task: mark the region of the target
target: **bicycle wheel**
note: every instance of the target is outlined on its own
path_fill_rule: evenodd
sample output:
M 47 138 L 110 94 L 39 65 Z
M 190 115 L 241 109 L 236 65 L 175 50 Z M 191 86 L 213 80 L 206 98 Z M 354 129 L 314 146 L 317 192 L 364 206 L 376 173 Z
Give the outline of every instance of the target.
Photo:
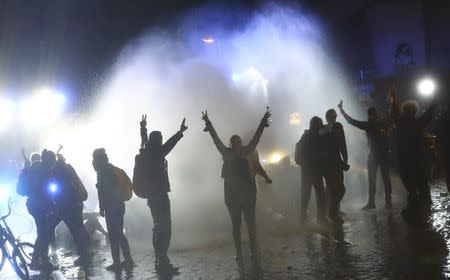
M 25 280 L 29 280 L 29 273 L 27 263 L 22 253 L 18 247 L 13 248 L 12 260 L 12 264 L 14 269 L 16 273 L 20 278 L 21 279 Z
M 18 249 L 22 254 L 28 266 L 32 265 L 31 264 L 34 251 L 34 246 L 32 243 L 26 242 L 20 242 L 17 247 L 18 247 Z

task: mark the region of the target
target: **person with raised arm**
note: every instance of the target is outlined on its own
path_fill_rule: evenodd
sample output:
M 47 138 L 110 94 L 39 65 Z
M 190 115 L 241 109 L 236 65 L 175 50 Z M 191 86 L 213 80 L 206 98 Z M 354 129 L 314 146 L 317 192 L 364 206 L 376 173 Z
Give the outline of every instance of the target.
M 389 173 L 389 167 L 390 151 L 389 138 L 393 125 L 391 118 L 382 118 L 375 107 L 370 107 L 367 112 L 368 116 L 368 121 L 361 121 L 351 118 L 345 111 L 343 107 L 343 101 L 341 100 L 338 106 L 341 113 L 348 123 L 366 132 L 369 148 L 369 152 L 367 162 L 369 189 L 369 196 L 367 205 L 361 209 L 364 210 L 368 210 L 376 208 L 375 200 L 376 186 L 376 180 L 378 168 L 380 168 L 381 176 L 384 184 L 385 196 L 385 208 L 392 209 L 391 194 L 392 188 Z
M 219 137 L 209 118 L 207 111 L 202 112 L 202 118 L 205 122 L 205 132 L 209 132 L 217 149 L 223 158 L 222 172 L 221 176 L 224 180 L 224 185 L 225 203 L 228 209 L 231 219 L 233 236 L 236 253 L 235 260 L 238 264 L 239 272 L 245 278 L 245 272 L 242 253 L 241 242 L 241 217 L 243 215 L 247 225 L 249 241 L 250 256 L 254 272 L 258 279 L 262 279 L 262 270 L 259 263 L 257 255 L 256 230 L 255 208 L 256 206 L 256 186 L 254 173 L 252 173 L 249 161 L 249 156 L 254 152 L 263 132 L 265 128 L 269 126 L 269 119 L 271 116 L 271 111 L 267 110 L 260 122 L 255 134 L 246 147 L 242 142 L 240 136 L 236 135 L 231 136 L 229 147 L 225 146 Z
M 343 224 L 343 220 L 340 214 L 340 203 L 343 198 L 345 193 L 344 176 L 344 171 L 346 171 L 350 168 L 348 164 L 348 156 L 345 135 L 343 127 L 341 123 L 336 121 L 337 117 L 337 112 L 333 109 L 328 109 L 325 115 L 327 123 L 321 130 L 320 134 L 326 137 L 324 149 L 325 147 L 327 151 L 327 162 L 325 170 L 326 191 L 328 202 L 328 216 L 332 222 L 339 226 Z
M 168 194 L 171 191 L 168 173 L 168 163 L 165 158 L 173 149 L 183 136 L 183 134 L 188 128 L 185 123 L 187 119 L 183 119 L 178 131 L 164 143 L 162 135 L 160 131 L 153 131 L 147 136 L 147 116 L 143 115 L 140 125 L 141 145 L 140 152 L 136 157 L 133 177 L 134 193 L 140 197 L 146 199 L 152 215 L 154 224 L 153 233 L 153 243 L 155 254 L 155 270 L 162 275 L 171 275 L 178 274 L 178 268 L 173 265 L 168 257 L 168 253 L 171 237 L 171 219 L 170 202 Z
M 398 164 L 401 179 L 408 193 L 408 205 L 415 205 L 415 202 L 420 201 L 427 203 L 431 203 L 430 189 L 428 183 L 427 167 L 425 151 L 426 147 L 425 135 L 426 129 L 432 119 L 437 105 L 436 100 L 433 101 L 425 112 L 421 116 L 416 116 L 419 109 L 417 102 L 411 101 L 405 102 L 400 112 L 400 107 L 397 101 L 397 96 L 395 91 L 391 90 L 388 95 L 388 100 L 391 106 L 391 115 L 397 130 L 397 138 Z

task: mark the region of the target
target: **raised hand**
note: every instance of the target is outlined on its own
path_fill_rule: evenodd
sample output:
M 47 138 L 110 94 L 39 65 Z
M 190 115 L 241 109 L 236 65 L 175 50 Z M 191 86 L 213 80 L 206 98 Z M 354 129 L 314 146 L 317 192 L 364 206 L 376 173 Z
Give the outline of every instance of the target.
M 143 113 L 142 118 L 140 122 L 140 126 L 143 127 L 145 127 L 147 124 L 147 120 L 146 122 L 147 116 L 148 115 L 144 114 Z
M 265 127 L 269 127 L 270 125 L 269 120 L 271 117 L 272 116 L 271 112 L 268 108 L 267 106 L 266 112 L 263 117 L 261 121 L 261 122 Z
M 202 120 L 206 121 L 205 122 L 205 128 L 202 130 L 205 132 L 209 131 L 210 126 L 207 124 L 210 124 L 210 120 L 209 119 L 207 110 L 204 111 L 206 112 L 202 112 Z
M 387 99 L 389 103 L 389 104 L 393 104 L 396 100 L 396 92 L 394 88 L 393 88 L 388 92 Z
M 185 124 L 186 118 L 184 118 L 180 126 L 180 132 L 183 132 L 187 130 L 188 128 Z
M 206 112 L 202 112 L 202 120 L 206 121 L 204 122 L 209 122 L 210 120 L 209 119 L 207 110 L 204 111 Z
M 341 99 L 338 105 L 339 110 L 342 111 L 343 111 L 343 100 Z
M 59 154 L 62 149 L 63 149 L 63 145 L 61 144 L 59 144 L 56 154 Z

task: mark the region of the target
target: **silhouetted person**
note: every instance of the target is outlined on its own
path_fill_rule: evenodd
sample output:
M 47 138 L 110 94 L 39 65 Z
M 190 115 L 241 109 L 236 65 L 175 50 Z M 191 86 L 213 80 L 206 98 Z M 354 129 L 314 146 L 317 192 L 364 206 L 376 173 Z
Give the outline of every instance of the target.
M 188 128 L 185 124 L 185 118 L 182 122 L 178 131 L 163 144 L 163 139 L 160 131 L 152 131 L 147 137 L 146 118 L 146 114 L 140 123 L 140 128 L 142 144 L 143 148 L 140 149 L 140 154 L 136 156 L 135 177 L 137 173 L 136 168 L 139 166 L 144 171 L 145 181 L 149 183 L 146 185 L 145 196 L 152 215 L 154 224 L 153 233 L 153 245 L 155 253 L 155 269 L 161 274 L 174 274 L 178 273 L 178 268 L 173 265 L 168 256 L 168 250 L 170 245 L 171 235 L 171 219 L 170 202 L 168 194 L 170 191 L 170 184 L 168 174 L 168 164 L 165 158 L 182 138 L 184 133 Z
M 52 179 L 53 189 L 51 189 L 53 199 L 57 211 L 55 219 L 51 225 L 51 229 L 53 234 L 52 238 L 54 241 L 54 233 L 57 225 L 62 221 L 65 223 L 71 234 L 76 246 L 79 256 L 79 258 L 75 261 L 75 265 L 84 265 L 90 263 L 90 258 L 88 250 L 90 239 L 89 241 L 89 236 L 84 226 L 82 214 L 83 210 L 83 201 L 87 200 L 88 196 L 87 192 L 81 180 L 72 166 L 66 163 L 65 159 L 59 152 L 57 156 L 57 161 L 52 171 Z
M 325 136 L 320 135 L 320 131 L 323 127 L 322 121 L 319 117 L 315 116 L 310 120 L 310 126 L 309 130 L 306 130 L 297 144 L 295 151 L 295 160 L 297 164 L 301 166 L 301 203 L 300 222 L 304 223 L 307 217 L 307 209 L 311 194 L 312 185 L 314 187 L 316 195 L 316 201 L 318 221 L 322 223 L 326 222 L 326 217 L 325 213 L 326 209 L 326 200 L 323 179 L 326 163 Z
M 30 167 L 34 162 L 41 161 L 41 157 L 40 154 L 36 153 L 33 153 L 30 157 L 30 159 L 29 160 L 25 153 L 25 151 L 22 147 L 21 152 L 21 156 L 22 154 L 24 168 Z
M 265 127 L 269 126 L 270 111 L 267 111 L 261 121 L 255 134 L 247 146 L 244 146 L 241 139 L 238 135 L 233 135 L 230 139 L 230 147 L 225 146 L 217 134 L 206 112 L 201 114 L 203 114 L 202 118 L 205 122 L 206 126 L 204 131 L 209 131 L 216 147 L 223 157 L 222 177 L 224 180 L 225 203 L 228 209 L 231 218 L 233 231 L 233 236 L 236 252 L 235 258 L 238 265 L 241 275 L 245 275 L 244 271 L 241 244 L 241 216 L 243 215 L 247 225 L 248 230 L 250 253 L 252 264 L 256 274 L 262 278 L 262 273 L 257 256 L 256 231 L 255 211 L 256 203 L 256 187 L 255 178 L 252 172 L 248 158 L 255 150 Z
M 124 233 L 125 201 L 132 197 L 124 193 L 120 180 L 119 175 L 125 172 L 110 163 L 104 148 L 94 149 L 92 163 L 97 175 L 97 186 L 100 211 L 100 215 L 105 218 L 107 227 L 113 263 L 105 269 L 118 272 L 123 268 L 131 269 L 134 265 L 131 255 L 128 241 Z M 120 248 L 124 258 L 124 263 L 120 262 Z
M 106 239 L 108 242 L 108 233 L 103 227 L 100 223 L 99 219 L 98 218 L 100 217 L 100 213 L 96 212 L 85 212 L 83 213 L 84 225 L 85 227 L 88 234 L 89 234 L 90 240 L 93 240 L 94 235 L 97 231 L 103 235 Z
M 426 144 L 425 141 L 425 135 L 426 127 L 432 119 L 437 103 L 434 101 L 426 111 L 421 116 L 417 117 L 418 107 L 417 103 L 411 101 L 404 104 L 401 113 L 397 102 L 396 93 L 392 90 L 389 95 L 389 100 L 391 104 L 391 113 L 397 130 L 398 156 L 398 162 L 400 175 L 403 183 L 408 192 L 408 202 L 412 202 L 419 198 L 425 202 L 431 202 L 430 191 L 427 180 L 427 171 L 425 151 Z
M 376 184 L 376 180 L 378 168 L 380 168 L 381 174 L 385 189 L 385 208 L 392 208 L 391 195 L 392 189 L 389 174 L 389 159 L 390 157 L 389 134 L 393 126 L 391 118 L 381 118 L 376 108 L 372 107 L 368 108 L 368 121 L 359 121 L 352 118 L 343 110 L 343 101 L 341 100 L 338 106 L 342 114 L 348 123 L 366 132 L 370 149 L 367 161 L 367 165 L 369 186 L 369 197 L 367 205 L 362 210 L 367 210 L 376 208 L 375 202 Z
M 436 134 L 439 145 L 440 163 L 440 167 L 445 178 L 448 191 L 450 192 L 450 154 L 449 147 L 450 137 L 449 138 L 450 121 L 448 107 L 447 110 L 439 120 L 437 125 Z
M 326 137 L 326 141 L 325 145 L 327 152 L 327 164 L 325 170 L 326 190 L 328 202 L 328 217 L 334 222 L 339 225 L 343 223 L 343 221 L 339 213 L 340 203 L 345 193 L 344 178 L 343 170 L 349 170 L 348 161 L 348 157 L 345 136 L 342 124 L 336 121 L 337 115 L 335 109 L 329 109 L 326 113 L 326 117 L 327 123 L 321 131 L 321 134 Z
M 37 235 L 35 242 L 35 246 L 30 267 L 32 270 L 41 270 L 45 271 L 58 269 L 48 260 L 48 254 L 51 232 L 51 224 L 50 226 L 51 215 L 54 210 L 53 203 L 50 196 L 48 187 L 52 179 L 52 171 L 56 163 L 55 154 L 47 150 L 43 150 L 41 157 L 42 162 L 38 160 L 39 156 L 33 155 L 31 166 L 25 168 L 19 179 L 18 186 L 18 194 L 29 196 L 28 197 L 26 204 L 29 213 L 33 216 L 36 225 Z

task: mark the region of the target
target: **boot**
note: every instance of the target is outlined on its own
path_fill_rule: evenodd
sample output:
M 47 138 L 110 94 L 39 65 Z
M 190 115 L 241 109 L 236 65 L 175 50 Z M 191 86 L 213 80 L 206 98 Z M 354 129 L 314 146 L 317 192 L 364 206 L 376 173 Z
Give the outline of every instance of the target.
M 121 266 L 120 262 L 113 262 L 112 264 L 106 267 L 106 270 L 115 272 L 116 273 L 120 272 L 122 267 Z
M 247 279 L 247 274 L 246 276 L 245 268 L 243 260 L 242 255 L 236 255 L 234 258 L 237 265 L 238 265 L 238 269 L 240 277 L 241 280 L 243 280 Z
M 392 209 L 392 204 L 391 195 L 386 195 L 385 200 L 385 208 L 388 209 Z
M 260 265 L 258 257 L 256 253 L 250 253 L 250 259 L 252 264 L 253 274 L 253 279 L 256 280 L 263 280 L 263 271 Z
M 365 206 L 360 210 L 366 211 L 371 210 L 376 208 L 375 202 L 373 201 L 369 201 L 366 206 Z
M 126 269 L 131 269 L 136 266 L 136 265 L 132 259 L 131 256 L 129 257 L 125 257 L 125 259 L 122 263 L 121 266 Z

